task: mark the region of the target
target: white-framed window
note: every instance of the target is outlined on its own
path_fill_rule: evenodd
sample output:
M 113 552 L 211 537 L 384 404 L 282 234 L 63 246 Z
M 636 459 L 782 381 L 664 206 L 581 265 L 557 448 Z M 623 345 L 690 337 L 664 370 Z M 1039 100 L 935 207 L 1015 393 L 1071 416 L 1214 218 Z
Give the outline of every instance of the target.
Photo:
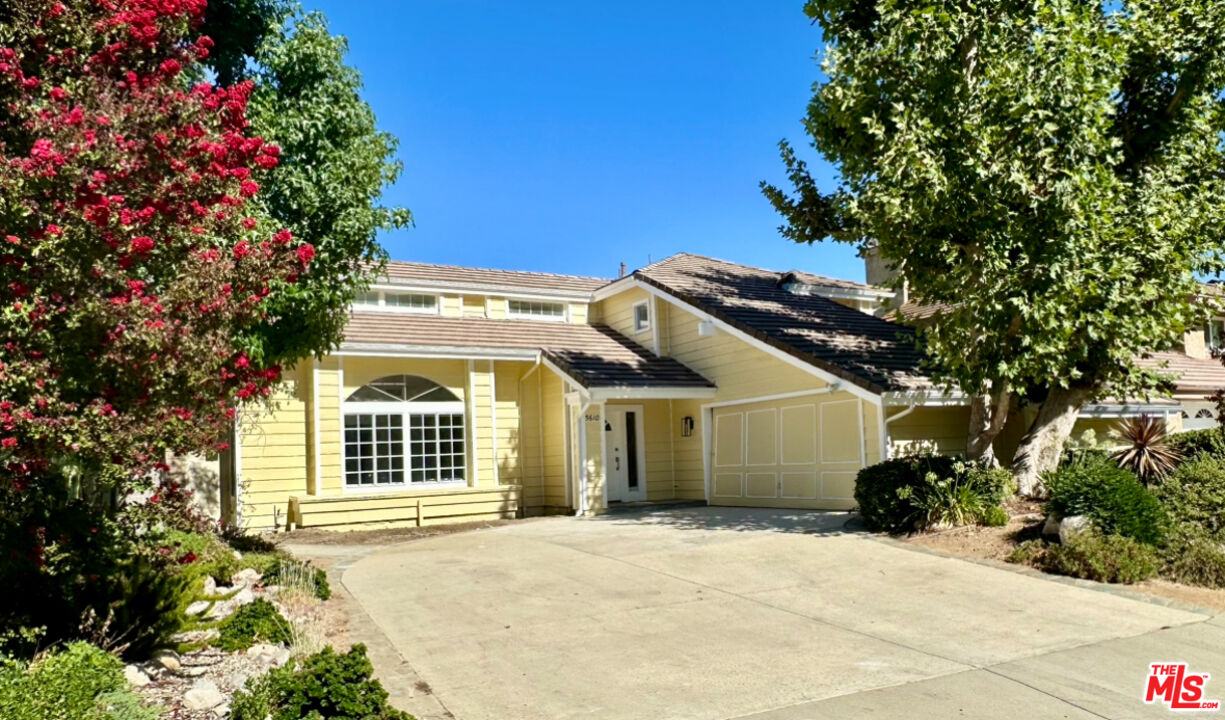
M 649 330 L 651 326 L 650 310 L 648 301 L 643 301 L 633 305 L 632 309 L 633 317 L 633 327 L 635 334 Z
M 451 391 L 425 378 L 409 375 L 396 375 L 378 379 L 356 390 L 342 403 L 344 487 L 348 490 L 402 489 L 445 485 L 466 485 L 465 415 L 463 403 Z
M 507 316 L 514 318 L 526 318 L 559 321 L 564 321 L 566 317 L 566 304 L 561 302 L 509 299 L 507 303 Z
M 1220 351 L 1225 345 L 1225 318 L 1214 318 L 1205 325 L 1205 340 L 1207 348 L 1211 351 Z
M 437 295 L 425 293 L 399 292 L 387 290 L 371 290 L 358 293 L 355 299 L 355 306 L 359 307 L 392 311 L 428 314 L 439 314 L 440 301 Z

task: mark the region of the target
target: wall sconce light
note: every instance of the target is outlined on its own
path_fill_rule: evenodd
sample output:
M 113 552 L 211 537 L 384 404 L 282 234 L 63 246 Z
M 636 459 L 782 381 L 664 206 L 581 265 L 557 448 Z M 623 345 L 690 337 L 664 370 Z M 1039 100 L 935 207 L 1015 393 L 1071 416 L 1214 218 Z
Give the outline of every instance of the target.
M 604 431 L 607 432 L 611 432 L 612 430 L 611 425 L 608 420 L 605 420 L 604 425 Z
M 682 418 L 681 437 L 690 437 L 693 435 L 694 425 L 694 419 L 690 416 L 686 416 Z

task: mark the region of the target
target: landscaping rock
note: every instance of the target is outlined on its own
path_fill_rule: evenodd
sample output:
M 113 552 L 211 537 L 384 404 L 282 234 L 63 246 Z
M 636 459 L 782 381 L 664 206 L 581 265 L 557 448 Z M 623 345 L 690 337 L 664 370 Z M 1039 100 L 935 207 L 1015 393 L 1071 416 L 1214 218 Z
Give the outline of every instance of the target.
M 214 713 L 216 717 L 221 718 L 227 717 L 230 713 L 230 709 L 231 709 L 229 704 L 224 704 L 213 709 L 213 713 Z
M 183 707 L 194 710 L 208 710 L 222 705 L 226 702 L 226 698 L 212 680 L 198 680 L 193 685 L 183 696 Z
M 216 593 L 217 587 L 215 578 L 210 575 L 205 577 L 203 585 L 203 593 L 210 596 Z
M 1090 529 L 1092 525 L 1091 520 L 1086 516 L 1078 515 L 1063 518 L 1059 524 L 1058 534 L 1061 543 L 1067 543 L 1069 539 Z
M 150 678 L 137 665 L 127 665 L 124 669 L 124 676 L 128 683 L 133 687 L 138 688 L 146 686 L 150 683 Z
M 1053 514 L 1047 516 L 1042 531 L 1042 536 L 1054 536 L 1059 534 L 1060 520 Z
M 249 586 L 241 590 L 232 598 L 228 602 L 232 604 L 235 608 L 253 602 L 256 598 L 254 592 Z
M 236 585 L 252 586 L 259 582 L 261 577 L 259 572 L 252 568 L 246 568 L 233 575 L 231 581 Z
M 211 604 L 210 601 L 202 601 L 204 600 L 191 603 L 185 610 L 185 614 L 189 616 L 195 616 L 203 613 L 208 610 Z
M 181 667 L 181 663 L 179 655 L 175 652 L 171 650 L 159 650 L 153 653 L 150 659 L 149 664 L 160 669 L 170 672 L 177 672 Z
M 246 652 L 247 656 L 265 665 L 276 667 L 281 667 L 290 659 L 290 653 L 289 649 L 281 646 L 264 643 L 260 643 L 252 646 Z

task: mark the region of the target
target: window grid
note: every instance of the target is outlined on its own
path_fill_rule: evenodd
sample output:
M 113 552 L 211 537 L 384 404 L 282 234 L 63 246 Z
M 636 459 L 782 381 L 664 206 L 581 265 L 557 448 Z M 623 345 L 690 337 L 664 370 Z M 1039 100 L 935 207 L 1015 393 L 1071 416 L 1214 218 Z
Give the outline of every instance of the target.
M 635 332 L 641 332 L 650 328 L 650 316 L 648 304 L 644 302 L 633 305 L 633 322 Z
M 365 306 L 379 306 L 379 293 L 372 291 L 358 292 L 355 299 L 355 304 Z
M 433 295 L 406 293 L 396 293 L 386 292 L 384 296 L 384 304 L 389 307 L 396 307 L 424 311 L 436 311 L 438 297 Z
M 508 313 L 512 316 L 564 318 L 565 314 L 565 304 L 540 301 L 516 300 L 508 300 Z
M 464 439 L 464 417 L 462 413 L 433 413 L 381 414 L 345 414 L 345 482 L 348 487 L 372 487 L 457 482 L 466 480 L 466 459 Z M 406 451 L 403 432 L 406 417 L 409 428 L 409 440 Z M 409 471 L 406 479 L 405 466 L 407 462 Z
M 384 486 L 404 483 L 404 462 L 403 417 L 398 414 L 345 415 L 345 482 L 351 486 Z

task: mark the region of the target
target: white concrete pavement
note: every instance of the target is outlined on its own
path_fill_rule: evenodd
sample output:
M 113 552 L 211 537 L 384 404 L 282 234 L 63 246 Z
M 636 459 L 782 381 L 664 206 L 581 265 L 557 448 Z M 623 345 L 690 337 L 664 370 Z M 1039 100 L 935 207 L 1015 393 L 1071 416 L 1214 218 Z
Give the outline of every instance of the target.
M 1225 623 L 1193 610 L 1167 607 L 1104 591 L 908 549 L 863 533 L 843 531 L 846 514 L 721 508 L 685 508 L 586 519 L 551 518 L 403 543 L 367 553 L 344 568 L 341 580 L 395 649 L 446 710 L 462 720 L 522 718 L 754 718 L 780 720 L 811 718 L 1164 718 L 1174 714 L 1141 701 L 1148 662 L 1180 660 L 1219 679 L 1209 681 L 1207 697 L 1225 699 Z

